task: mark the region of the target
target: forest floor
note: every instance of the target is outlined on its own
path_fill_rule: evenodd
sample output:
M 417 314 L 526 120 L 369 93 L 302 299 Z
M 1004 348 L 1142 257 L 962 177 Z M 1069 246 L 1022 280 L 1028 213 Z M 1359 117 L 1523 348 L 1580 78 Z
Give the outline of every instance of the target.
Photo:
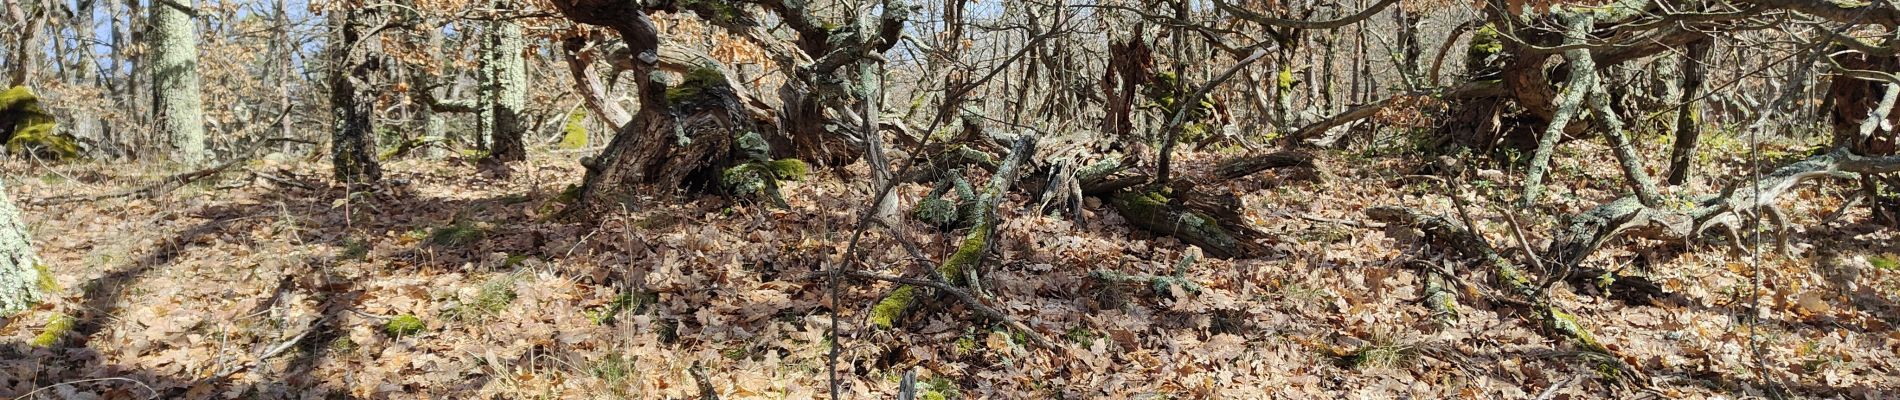
M 826 171 L 784 187 L 787 209 L 706 197 L 681 202 L 663 196 L 591 223 L 551 219 L 564 189 L 582 178 L 573 153 L 538 152 L 509 179 L 484 178 L 465 160 L 407 160 L 388 163 L 384 189 L 352 195 L 329 183 L 326 162 L 271 157 L 155 198 L 43 204 L 56 195 L 116 193 L 173 172 L 140 165 L 6 163 L 0 170 L 60 288 L 56 300 L 0 326 L 0 397 L 57 393 L 82 398 L 283 398 L 689 398 L 710 390 L 725 398 L 827 397 L 831 293 L 818 271 L 842 263 L 855 218 L 867 198 L 861 165 L 853 178 Z M 848 398 L 891 398 L 906 370 L 915 370 L 924 398 L 1443 398 L 1746 397 L 1778 386 L 1796 397 L 1891 398 L 1900 392 L 1900 279 L 1895 232 L 1868 224 L 1864 208 L 1822 226 L 1850 188 L 1840 182 L 1808 186 L 1786 204 L 1798 229 L 1794 257 L 1765 252 L 1759 263 L 1712 240 L 1691 245 L 1615 240 L 1586 264 L 1658 282 L 1670 295 L 1635 305 L 1558 283 L 1551 294 L 1636 370 L 1607 370 L 1546 338 L 1493 296 L 1485 273 L 1464 273 L 1463 318 L 1440 328 L 1417 300 L 1423 281 L 1411 260 L 1436 260 L 1442 250 L 1423 246 L 1406 230 L 1374 227 L 1361 211 L 1376 205 L 1401 205 L 1449 215 L 1454 208 L 1439 186 L 1405 175 L 1427 161 L 1343 153 L 1322 154 L 1318 172 L 1267 171 L 1222 188 L 1244 196 L 1248 221 L 1278 237 L 1275 258 L 1198 261 L 1184 271 L 1201 293 L 1111 292 L 1087 284 L 1091 270 L 1168 275 L 1186 246 L 1131 228 L 1098 201 L 1088 200 L 1083 224 L 1027 213 L 1019 193 L 1001 207 L 1002 227 L 982 281 L 992 304 L 1053 340 L 1061 349 L 1041 349 L 948 299 L 885 332 L 871 329 L 864 318 L 889 283 L 847 279 L 838 290 L 841 380 Z M 1537 249 L 1557 220 L 1611 198 L 1623 187 L 1602 146 L 1574 144 L 1560 157 L 1549 207 L 1519 211 L 1496 199 L 1515 184 L 1479 182 L 1472 217 L 1499 248 L 1515 247 L 1502 213 L 1516 213 Z M 864 240 L 864 268 L 900 275 L 914 264 L 888 232 L 875 228 Z M 916 224 L 897 228 L 935 258 L 948 254 L 959 237 Z M 1704 160 L 1710 176 L 1737 173 L 1739 160 Z M 1182 165 L 1206 165 L 1227 154 L 1187 154 Z M 1742 318 L 1757 298 L 1762 307 L 1759 325 Z M 72 331 L 45 338 L 42 331 L 64 324 Z M 907 203 L 928 189 L 911 185 Z

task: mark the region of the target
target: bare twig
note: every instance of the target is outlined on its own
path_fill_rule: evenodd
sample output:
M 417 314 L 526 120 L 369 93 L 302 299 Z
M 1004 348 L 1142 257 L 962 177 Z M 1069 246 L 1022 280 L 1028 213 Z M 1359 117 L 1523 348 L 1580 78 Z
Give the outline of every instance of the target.
M 232 367 L 205 379 L 205 381 L 213 381 L 225 379 L 240 372 L 248 370 L 263 362 L 284 352 L 302 341 L 323 324 L 324 320 L 319 320 L 297 335 L 268 349 L 252 362 Z
M 32 399 L 34 395 L 42 391 L 55 387 L 95 382 L 110 381 L 125 381 L 135 383 L 152 394 L 145 398 L 150 399 L 159 398 L 159 393 L 155 389 L 143 382 L 134 379 L 122 377 L 107 377 L 105 378 L 99 378 L 87 379 L 58 383 L 37 388 L 25 394 L 15 398 L 17 400 Z

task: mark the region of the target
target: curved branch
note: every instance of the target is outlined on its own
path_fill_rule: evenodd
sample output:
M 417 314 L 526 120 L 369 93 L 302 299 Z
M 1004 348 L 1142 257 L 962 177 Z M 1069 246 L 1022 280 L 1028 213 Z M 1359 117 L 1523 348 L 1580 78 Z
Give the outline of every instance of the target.
M 1399 0 L 1383 0 L 1355 14 L 1333 20 L 1313 21 L 1269 17 L 1231 4 L 1224 0 L 1215 0 L 1215 4 L 1217 8 L 1241 19 L 1267 26 L 1296 29 L 1328 29 L 1341 27 L 1362 21 L 1384 10 Z

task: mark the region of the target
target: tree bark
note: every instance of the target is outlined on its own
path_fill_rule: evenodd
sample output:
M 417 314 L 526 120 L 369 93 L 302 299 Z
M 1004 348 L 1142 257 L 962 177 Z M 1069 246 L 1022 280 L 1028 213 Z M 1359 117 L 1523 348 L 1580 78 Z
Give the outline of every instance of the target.
M 1670 158 L 1670 168 L 1666 179 L 1669 185 L 1681 185 L 1686 183 L 1691 176 L 1696 152 L 1702 127 L 1702 102 L 1699 98 L 1707 70 L 1706 63 L 1713 40 L 1700 40 L 1690 44 L 1682 57 L 1680 70 L 1683 74 L 1680 84 L 1681 96 L 1681 104 L 1676 120 L 1674 143 Z
M 52 280 L 40 264 L 34 252 L 31 239 L 19 209 L 14 205 L 6 194 L 4 186 L 0 184 L 0 320 L 32 307 L 51 289 Z
M 368 91 L 375 72 L 380 68 L 378 59 L 374 57 L 380 44 L 371 37 L 365 37 L 363 21 L 373 12 L 369 9 L 335 10 L 330 16 L 334 42 L 330 51 L 332 63 L 328 73 L 331 107 L 335 126 L 332 130 L 332 161 L 335 178 L 340 182 L 354 186 L 372 184 L 380 180 L 381 171 L 376 152 L 374 126 L 375 96 Z
M 485 161 L 498 164 L 505 164 L 525 159 L 523 112 L 526 100 L 526 75 L 523 54 L 526 42 L 521 25 L 512 20 L 499 18 L 490 24 L 488 35 L 488 50 L 483 57 L 488 59 L 484 66 L 484 99 L 488 100 L 483 111 L 491 129 L 489 133 L 490 153 Z M 516 8 L 514 1 L 502 0 L 494 3 L 497 9 L 506 11 Z
M 1589 93 L 1595 89 L 1597 77 L 1592 66 L 1586 65 L 1592 62 L 1588 49 L 1575 49 L 1564 52 L 1564 58 L 1571 63 L 1572 72 L 1564 90 L 1559 96 L 1553 113 L 1532 155 L 1523 186 L 1523 194 L 1520 205 L 1528 207 L 1536 204 L 1544 189 L 1544 178 L 1550 167 L 1551 156 L 1567 126 L 1580 112 Z M 1589 13 L 1574 13 L 1567 15 L 1564 45 L 1583 45 L 1596 19 Z M 1588 70 L 1592 72 L 1585 74 L 1574 73 L 1578 70 Z M 1541 86 L 1545 84 L 1541 81 L 1534 84 Z M 1521 90 L 1518 97 L 1524 97 Z
M 150 9 L 153 59 L 150 71 L 152 75 L 154 109 L 160 130 L 169 139 L 171 156 L 174 160 L 188 164 L 195 164 L 207 158 L 207 140 L 197 67 L 198 54 L 193 0 L 155 0 Z

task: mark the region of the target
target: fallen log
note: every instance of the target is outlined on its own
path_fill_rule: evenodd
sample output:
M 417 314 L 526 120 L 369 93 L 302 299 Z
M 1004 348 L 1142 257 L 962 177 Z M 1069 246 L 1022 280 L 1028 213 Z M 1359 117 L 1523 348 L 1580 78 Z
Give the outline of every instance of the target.
M 1239 208 L 1237 199 L 1230 201 L 1210 199 L 1187 190 L 1179 191 L 1165 188 L 1134 188 L 1118 191 L 1109 196 L 1109 204 L 1131 224 L 1144 230 L 1174 237 L 1185 243 L 1201 247 L 1208 255 L 1224 258 L 1250 258 L 1268 255 L 1271 251 L 1259 241 L 1270 237 L 1267 233 L 1247 225 L 1235 210 Z
M 1283 151 L 1266 154 L 1236 157 L 1218 162 L 1213 172 L 1215 178 L 1222 180 L 1232 180 L 1270 169 L 1293 167 L 1311 168 L 1315 166 L 1313 155 L 1304 152 L 1292 151 Z

